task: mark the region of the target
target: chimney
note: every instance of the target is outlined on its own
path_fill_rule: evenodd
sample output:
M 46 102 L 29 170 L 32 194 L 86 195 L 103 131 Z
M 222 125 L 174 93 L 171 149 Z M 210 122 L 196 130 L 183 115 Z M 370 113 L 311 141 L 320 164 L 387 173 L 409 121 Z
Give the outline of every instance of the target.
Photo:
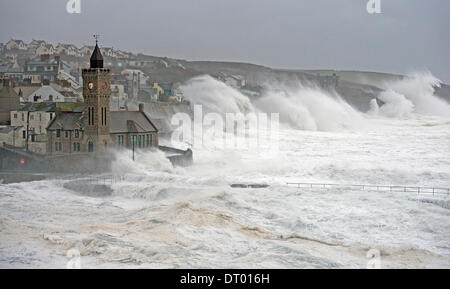
M 56 117 L 58 117 L 62 114 L 62 110 L 61 107 L 56 104 L 55 109 L 55 113 Z
M 144 112 L 144 103 L 140 103 L 139 106 L 139 112 Z
M 3 79 L 3 87 L 9 87 L 10 85 L 10 81 L 8 77 L 6 75 Z

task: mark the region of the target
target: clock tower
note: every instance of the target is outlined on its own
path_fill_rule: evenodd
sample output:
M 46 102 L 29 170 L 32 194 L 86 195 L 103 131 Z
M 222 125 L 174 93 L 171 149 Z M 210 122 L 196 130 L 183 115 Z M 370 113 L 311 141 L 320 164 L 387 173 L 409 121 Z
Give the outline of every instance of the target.
M 83 116 L 84 122 L 84 143 L 87 147 L 86 151 L 91 152 L 105 152 L 111 143 L 110 130 L 110 98 L 111 92 L 110 88 L 111 76 L 111 71 L 103 67 L 104 60 L 98 45 L 98 40 L 96 36 L 96 45 L 94 50 L 90 59 L 90 68 L 82 70 L 84 106 Z

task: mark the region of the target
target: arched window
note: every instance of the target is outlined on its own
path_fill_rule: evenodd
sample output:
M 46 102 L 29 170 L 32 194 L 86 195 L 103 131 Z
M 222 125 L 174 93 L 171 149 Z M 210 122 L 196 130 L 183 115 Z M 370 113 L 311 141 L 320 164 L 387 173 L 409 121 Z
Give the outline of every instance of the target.
M 93 142 L 89 141 L 91 142 L 88 142 L 88 152 L 94 152 L 94 146 Z

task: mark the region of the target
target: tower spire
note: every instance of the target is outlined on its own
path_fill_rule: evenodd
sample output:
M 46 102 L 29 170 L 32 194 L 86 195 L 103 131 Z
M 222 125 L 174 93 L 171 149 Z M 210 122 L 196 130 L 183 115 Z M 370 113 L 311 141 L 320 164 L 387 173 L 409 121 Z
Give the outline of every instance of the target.
M 93 68 L 103 68 L 103 57 L 101 53 L 100 49 L 98 45 L 98 40 L 100 36 L 97 33 L 94 37 L 96 41 L 96 45 L 90 59 L 90 67 Z

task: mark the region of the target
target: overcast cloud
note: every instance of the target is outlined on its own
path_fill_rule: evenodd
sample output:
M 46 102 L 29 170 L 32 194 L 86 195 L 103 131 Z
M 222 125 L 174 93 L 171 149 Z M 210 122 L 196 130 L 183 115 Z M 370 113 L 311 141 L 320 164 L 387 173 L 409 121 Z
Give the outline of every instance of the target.
M 33 38 L 48 40 L 55 44 L 59 42 L 72 43 L 80 45 L 93 43 L 92 34 L 97 33 L 102 34 L 101 41 L 102 45 L 130 51 L 191 60 L 218 60 L 250 62 L 274 67 L 307 69 L 322 68 L 377 71 L 399 73 L 428 69 L 443 81 L 450 83 L 450 16 L 450 0 L 382 0 L 382 14 L 368 14 L 366 10 L 366 0 L 164 0 L 82 0 L 82 14 L 67 14 L 65 7 L 68 0 L 41 0 L 37 1 L 23 0 L 0 0 L 0 42 L 6 42 L 11 38 L 29 41 Z

